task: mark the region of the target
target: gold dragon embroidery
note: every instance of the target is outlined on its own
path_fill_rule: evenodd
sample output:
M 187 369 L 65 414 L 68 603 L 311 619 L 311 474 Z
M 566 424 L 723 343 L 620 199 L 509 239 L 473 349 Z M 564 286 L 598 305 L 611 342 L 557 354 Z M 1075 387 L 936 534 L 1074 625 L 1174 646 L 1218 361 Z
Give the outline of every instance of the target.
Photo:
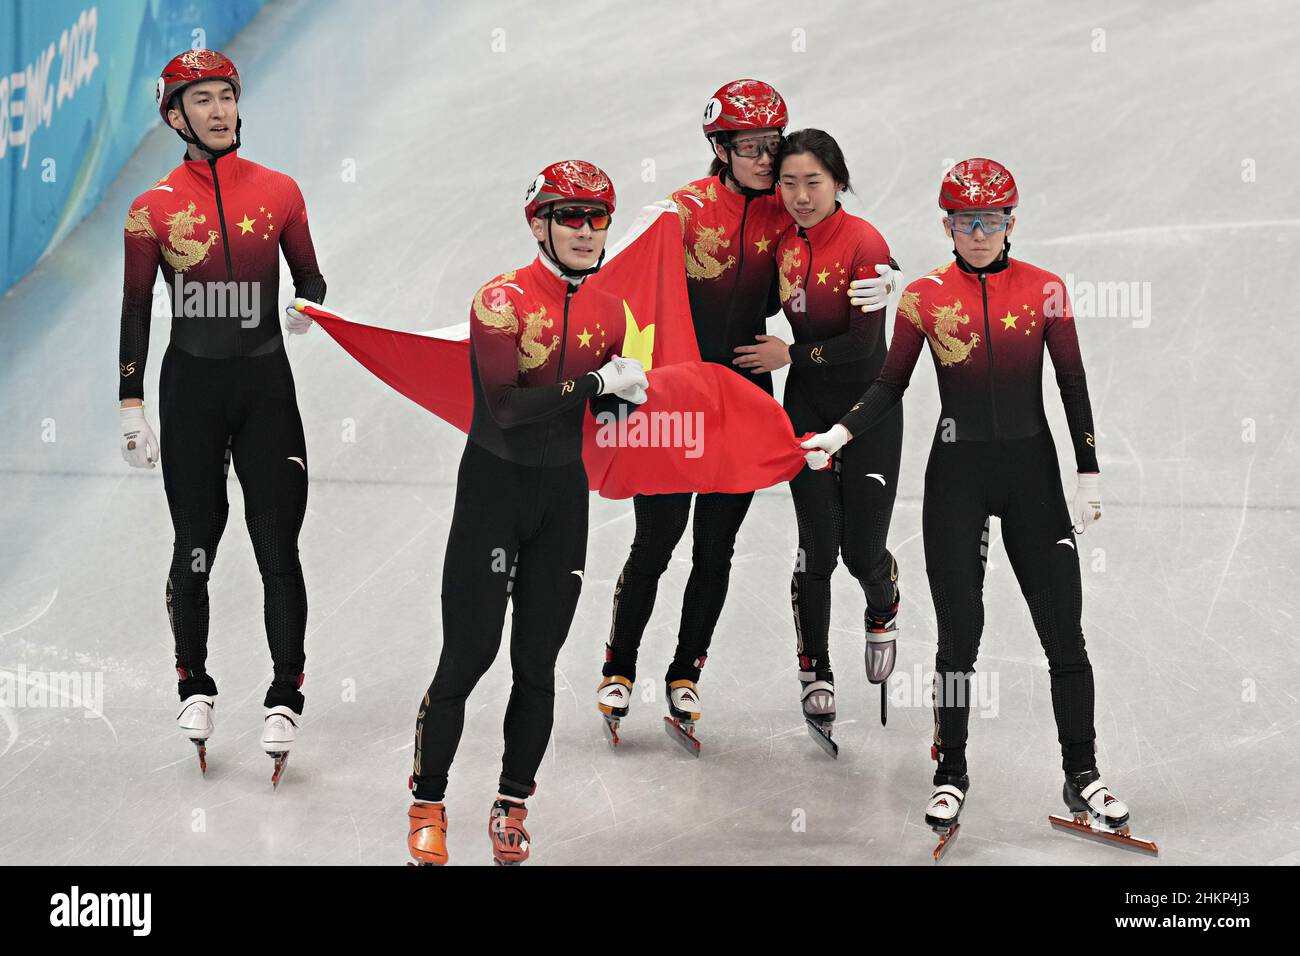
M 501 305 L 495 307 L 485 302 L 485 295 L 495 289 L 499 289 L 516 278 L 516 271 L 510 271 L 483 286 L 473 298 L 474 317 L 488 329 L 513 336 L 518 335 L 520 330 L 519 322 L 515 307 L 503 291 L 498 295 L 490 296 L 494 302 L 501 301 Z M 518 342 L 517 368 L 521 373 L 541 367 L 559 344 L 559 335 L 552 335 L 550 345 L 543 345 L 540 340 L 542 333 L 553 325 L 553 320 L 546 318 L 546 308 L 542 307 L 525 315 L 523 333 Z
M 914 326 L 924 334 L 925 330 L 918 311 L 920 296 L 919 292 L 905 291 L 901 296 L 898 306 L 898 312 L 905 316 Z
M 779 291 L 780 301 L 784 304 L 790 299 L 796 289 L 801 287 L 803 276 L 797 276 L 792 280 L 787 276 L 790 271 L 801 267 L 798 249 L 789 248 L 783 251 L 778 275 L 779 281 Z
M 962 312 L 962 303 L 957 299 L 952 305 L 935 307 L 930 314 L 935 320 L 933 332 L 929 334 L 931 346 L 942 365 L 948 366 L 965 362 L 980 340 L 978 333 L 972 332 L 968 340 L 963 341 L 955 336 L 959 326 L 970 324 L 970 318 Z
M 220 231 L 209 230 L 206 243 L 192 238 L 195 226 L 206 224 L 206 214 L 195 215 L 196 203 L 190 202 L 188 208 L 164 216 L 163 221 L 168 228 L 167 241 L 160 241 L 154 229 L 147 206 L 131 210 L 128 215 L 125 228 L 128 233 L 134 235 L 145 235 L 157 242 L 164 258 L 175 272 L 185 272 L 205 261 L 212 246 L 220 237 Z
M 711 227 L 697 226 L 693 249 L 685 249 L 686 270 L 689 278 L 704 280 L 715 279 L 736 263 L 736 257 L 730 254 L 725 262 L 718 260 L 715 255 L 719 250 L 730 247 L 732 240 L 724 238 L 725 226 Z M 679 192 L 688 192 L 700 199 L 712 202 L 717 200 L 716 185 L 711 183 L 705 191 L 690 184 Z M 686 234 L 687 226 L 692 220 L 691 210 L 678 198 L 674 197 L 684 238 Z

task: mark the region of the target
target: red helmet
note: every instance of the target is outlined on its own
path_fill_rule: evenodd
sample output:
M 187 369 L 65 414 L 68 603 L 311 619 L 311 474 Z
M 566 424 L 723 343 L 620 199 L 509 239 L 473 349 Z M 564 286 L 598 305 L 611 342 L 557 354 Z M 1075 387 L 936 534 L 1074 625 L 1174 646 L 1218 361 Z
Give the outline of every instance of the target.
M 1008 208 L 1018 206 L 1018 194 L 1016 184 L 1009 170 L 996 161 L 982 158 L 973 158 L 957 163 L 942 179 L 938 203 L 943 210 Z
M 159 112 L 165 122 L 172 97 L 189 85 L 206 80 L 218 79 L 227 81 L 231 86 L 237 101 L 241 91 L 239 75 L 233 63 L 220 52 L 204 49 L 188 51 L 173 58 L 162 71 L 157 84 L 156 95 Z
M 531 221 L 537 214 L 538 209 L 543 206 L 570 199 L 603 204 L 611 215 L 616 207 L 615 189 L 608 175 L 595 165 L 581 160 L 568 160 L 551 164 L 536 177 L 526 192 L 524 213 L 526 221 Z
M 784 130 L 788 123 L 788 111 L 784 100 L 774 87 L 764 82 L 752 79 L 740 79 L 727 84 L 718 90 L 706 105 L 703 117 L 703 128 L 706 138 L 718 133 L 771 128 Z

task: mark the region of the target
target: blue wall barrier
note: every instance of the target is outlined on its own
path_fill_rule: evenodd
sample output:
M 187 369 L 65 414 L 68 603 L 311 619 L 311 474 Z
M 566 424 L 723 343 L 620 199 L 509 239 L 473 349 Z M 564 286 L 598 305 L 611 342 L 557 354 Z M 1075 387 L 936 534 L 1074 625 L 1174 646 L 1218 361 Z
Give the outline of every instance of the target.
M 268 0 L 6 0 L 0 4 L 0 293 L 12 285 L 95 206 L 107 186 L 144 136 L 160 120 L 153 101 L 157 78 L 168 59 L 190 48 L 222 48 Z

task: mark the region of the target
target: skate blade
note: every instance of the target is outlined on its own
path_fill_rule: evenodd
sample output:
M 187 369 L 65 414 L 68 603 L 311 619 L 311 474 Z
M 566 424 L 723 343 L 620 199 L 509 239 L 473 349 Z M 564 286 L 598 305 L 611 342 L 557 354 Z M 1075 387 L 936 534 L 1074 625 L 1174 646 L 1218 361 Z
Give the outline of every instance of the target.
M 494 865 L 505 867 L 512 866 L 520 866 L 523 861 L 505 861 L 494 858 Z
M 612 750 L 616 751 L 620 743 L 620 738 L 618 732 L 619 721 L 616 719 L 605 718 L 603 722 L 606 739 Z
M 880 720 L 882 727 L 887 725 L 888 708 L 887 707 L 887 695 L 886 684 L 882 682 L 880 686 L 881 687 L 880 704 Z
M 701 742 L 693 735 L 693 724 L 689 726 L 669 716 L 664 716 L 664 723 L 665 729 L 669 737 L 682 746 L 684 750 L 691 755 L 698 758 L 701 751 Z
M 278 790 L 278 786 L 281 781 L 289 759 L 289 752 L 268 752 L 274 761 L 272 777 L 272 783 L 273 791 Z
M 805 718 L 806 725 L 810 736 L 826 753 L 834 759 L 838 759 L 838 747 L 832 738 L 829 724 L 822 724 L 811 718 Z
M 206 758 L 206 741 L 202 740 L 191 740 L 196 747 L 201 773 L 205 778 L 207 769 Z
M 932 828 L 939 836 L 939 841 L 932 854 L 934 863 L 939 863 L 944 857 L 948 850 L 958 837 L 961 827 L 959 823 L 945 830 Z
M 1159 855 L 1158 845 L 1153 841 L 1140 839 L 1125 833 L 1106 829 L 1100 826 L 1095 826 L 1089 822 L 1049 814 L 1049 822 L 1054 829 L 1075 834 L 1099 842 L 1138 852 Z

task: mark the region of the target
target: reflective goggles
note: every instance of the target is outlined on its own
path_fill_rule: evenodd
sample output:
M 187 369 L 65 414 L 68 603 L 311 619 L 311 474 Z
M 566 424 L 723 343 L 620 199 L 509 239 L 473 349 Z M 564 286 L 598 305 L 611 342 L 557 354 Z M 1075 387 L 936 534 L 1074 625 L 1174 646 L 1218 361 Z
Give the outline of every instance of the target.
M 1012 216 L 1004 212 L 983 210 L 967 212 L 963 211 L 951 213 L 946 217 L 946 221 L 953 230 L 964 235 L 971 235 L 978 226 L 984 234 L 989 235 L 1003 231 L 1007 226 Z
M 757 158 L 765 152 L 776 160 L 781 148 L 782 138 L 779 134 L 763 137 L 752 137 L 741 140 L 733 140 L 730 145 L 730 151 L 736 156 L 752 159 Z
M 589 224 L 593 231 L 603 231 L 609 228 L 612 220 L 611 214 L 605 209 L 601 207 L 583 207 L 561 206 L 552 208 L 542 213 L 543 217 L 571 229 L 577 230 L 582 228 L 584 224 Z

